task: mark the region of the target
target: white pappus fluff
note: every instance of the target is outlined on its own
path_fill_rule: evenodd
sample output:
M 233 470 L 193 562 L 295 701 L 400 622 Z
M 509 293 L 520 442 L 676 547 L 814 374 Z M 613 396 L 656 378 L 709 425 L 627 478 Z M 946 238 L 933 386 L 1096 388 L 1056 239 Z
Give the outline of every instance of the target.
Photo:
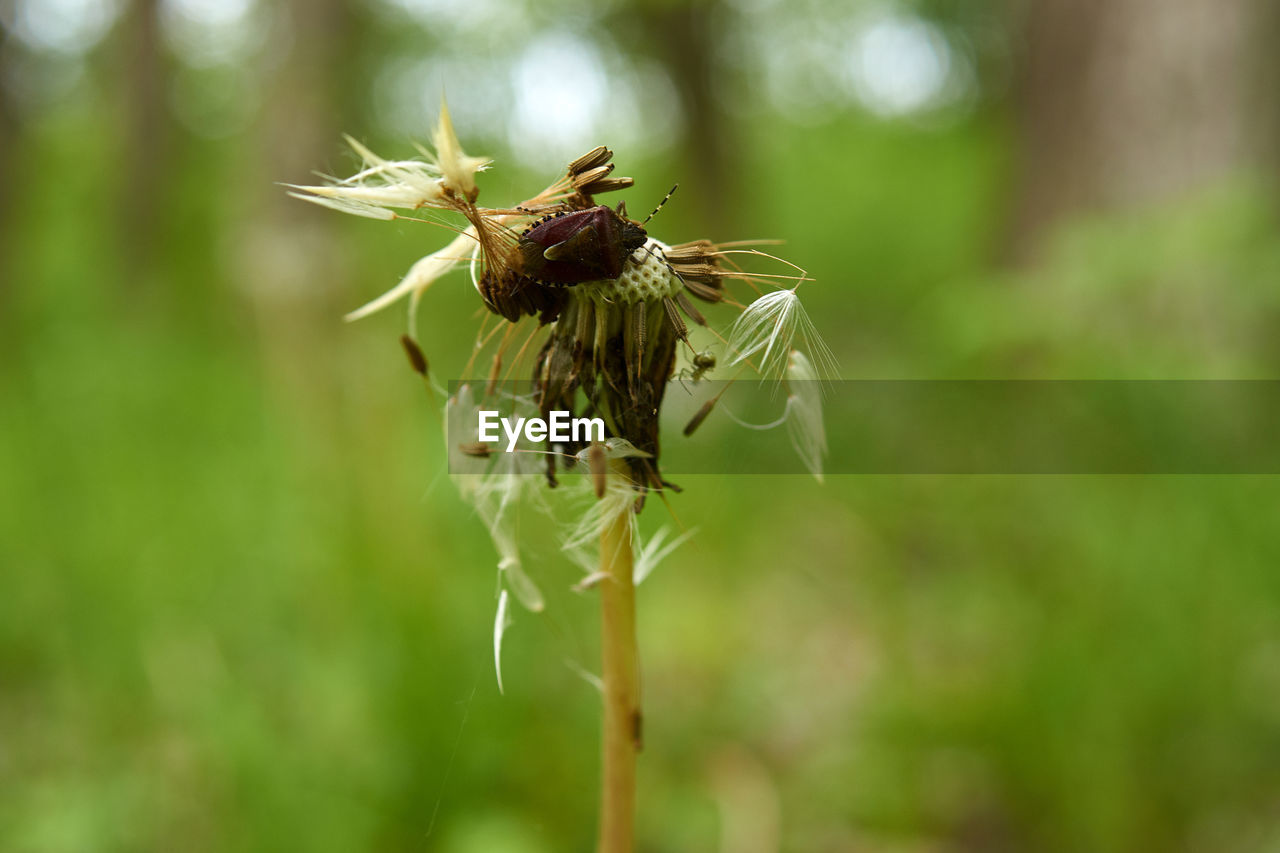
M 756 359 L 754 366 L 760 375 L 766 377 L 781 377 L 785 372 L 788 356 L 797 340 L 804 348 L 813 353 L 820 375 L 834 377 L 836 370 L 834 356 L 818 334 L 802 305 L 794 289 L 784 289 L 764 294 L 751 303 L 737 318 L 730 332 L 728 348 L 733 355 L 731 365 Z

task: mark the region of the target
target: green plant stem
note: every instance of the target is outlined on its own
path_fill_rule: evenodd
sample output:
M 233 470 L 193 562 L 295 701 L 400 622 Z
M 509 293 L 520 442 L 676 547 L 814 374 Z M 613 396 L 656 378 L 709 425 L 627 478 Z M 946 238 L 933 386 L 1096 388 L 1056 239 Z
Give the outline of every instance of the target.
M 606 521 L 601 534 L 601 571 L 603 576 L 600 582 L 603 699 L 602 782 L 599 853 L 632 853 L 634 832 L 636 757 L 641 745 L 641 722 L 638 655 L 635 626 L 635 593 L 630 509 L 630 504 Z

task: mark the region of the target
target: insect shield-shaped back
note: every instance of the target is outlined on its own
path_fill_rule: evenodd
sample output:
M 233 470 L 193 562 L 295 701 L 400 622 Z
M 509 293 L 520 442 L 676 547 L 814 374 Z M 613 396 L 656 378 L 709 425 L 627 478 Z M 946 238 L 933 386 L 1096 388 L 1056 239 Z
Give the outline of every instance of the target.
M 600 279 L 617 279 L 622 273 L 627 259 L 647 242 L 647 234 L 641 226 L 623 216 L 624 207 L 620 204 L 618 210 L 602 205 L 581 211 L 557 214 L 533 224 L 520 237 L 519 245 L 525 276 L 548 285 L 572 285 Z
M 617 279 L 623 272 L 627 259 L 647 242 L 647 234 L 642 226 L 626 218 L 624 206 L 621 202 L 616 210 L 602 205 L 579 211 L 557 213 L 533 223 L 520 235 L 511 269 L 488 270 L 481 282 L 481 292 L 489 308 L 514 323 L 524 315 L 538 315 L 543 324 L 555 320 L 564 306 L 566 297 L 562 287 L 603 279 Z

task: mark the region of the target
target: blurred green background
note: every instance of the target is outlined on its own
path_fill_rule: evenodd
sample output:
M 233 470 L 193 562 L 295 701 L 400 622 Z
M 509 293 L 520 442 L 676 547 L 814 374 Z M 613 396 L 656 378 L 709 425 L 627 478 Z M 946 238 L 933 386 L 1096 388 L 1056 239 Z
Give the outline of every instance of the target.
M 637 2 L 362 0 L 0 0 L 0 849 L 7 851 L 298 850 L 587 851 L 595 830 L 598 698 L 572 667 L 595 668 L 595 599 L 568 591 L 580 572 L 547 543 L 529 567 L 551 597 L 546 615 L 519 614 L 506 639 L 504 697 L 491 674 L 495 559 L 485 531 L 447 481 L 438 412 L 399 353 L 400 309 L 348 326 L 340 315 L 387 288 L 446 233 L 424 225 L 350 219 L 288 199 L 276 184 L 353 170 L 343 131 L 394 157 L 426 138 L 444 91 L 465 147 L 496 158 L 480 198 L 502 204 L 536 192 L 580 152 L 604 142 L 638 184 L 625 198 L 638 211 L 682 185 L 653 228 L 665 240 L 775 237 L 816 279 L 805 300 L 848 378 L 1276 378 L 1280 347 L 1280 234 L 1277 230 L 1280 12 L 1268 0 Z M 646 724 L 640 781 L 640 843 L 645 851 L 1280 851 L 1280 484 L 1272 477 L 918 477 L 686 478 L 674 511 L 699 533 L 640 588 Z M 438 377 L 456 378 L 469 351 L 480 306 L 461 273 L 427 294 L 420 333 Z

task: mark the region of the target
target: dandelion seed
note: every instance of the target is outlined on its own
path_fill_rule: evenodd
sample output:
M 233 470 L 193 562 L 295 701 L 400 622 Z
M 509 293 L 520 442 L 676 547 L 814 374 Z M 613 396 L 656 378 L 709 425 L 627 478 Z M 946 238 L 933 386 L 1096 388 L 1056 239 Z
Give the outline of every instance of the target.
M 635 447 L 630 441 L 615 436 L 598 445 L 600 449 L 601 459 L 635 459 L 652 458 L 650 454 Z M 576 459 L 578 464 L 594 474 L 596 463 L 591 460 L 592 449 L 588 447 L 577 454 Z
M 511 623 L 508 613 L 508 594 L 505 589 L 500 592 L 495 618 L 493 634 L 493 644 L 495 671 L 497 683 L 500 694 L 504 694 L 501 663 L 501 656 L 502 644 L 505 632 Z
M 473 482 L 460 489 L 464 496 L 468 494 L 478 516 L 486 527 L 499 558 L 497 568 L 522 606 L 533 612 L 541 612 L 545 606 L 545 600 L 537 585 L 524 570 L 518 543 L 516 499 L 521 490 L 534 482 L 527 472 L 522 474 L 499 471 L 486 476 L 472 477 Z M 502 457 L 517 457 L 521 454 L 497 454 L 499 463 Z
M 545 601 L 539 588 L 524 571 L 520 560 L 515 553 L 507 555 L 499 562 L 498 569 L 505 574 L 512 590 L 522 605 L 531 612 L 540 612 L 545 609 Z
M 408 359 L 411 367 L 414 371 L 424 377 L 428 377 L 428 363 L 425 355 L 415 340 L 407 334 L 401 336 L 400 341 Z
M 789 355 L 786 377 L 788 392 L 787 432 L 792 445 L 807 468 L 820 483 L 823 479 L 823 464 L 827 451 L 827 444 L 823 418 L 821 382 L 809 359 L 797 350 L 792 350 Z
M 710 414 L 719 399 L 718 395 L 704 403 L 686 425 L 683 430 L 683 434 L 687 437 L 691 436 L 700 426 Z
M 735 365 L 758 356 L 757 370 L 764 377 L 781 377 L 785 372 L 788 354 L 792 351 L 794 342 L 798 339 L 805 348 L 813 352 L 823 370 L 833 376 L 835 371 L 834 359 L 825 343 L 821 339 L 803 307 L 794 289 L 785 289 L 764 294 L 749 305 L 737 319 L 731 329 L 728 348 L 734 354 L 731 363 Z
M 381 219 L 395 219 L 395 209 L 416 210 L 425 207 L 440 209 L 458 209 L 460 201 L 473 202 L 477 194 L 475 174 L 488 166 L 489 159 L 465 155 L 457 139 L 446 106 L 442 106 L 438 125 L 433 136 L 436 152 L 420 149 L 423 160 L 386 160 L 349 135 L 345 140 L 361 158 L 364 167 L 351 177 L 321 185 L 289 185 L 293 196 L 355 215 Z
M 417 297 L 438 279 L 468 259 L 476 240 L 474 229 L 469 227 L 443 248 L 416 261 L 400 283 L 372 301 L 346 315 L 344 319 L 349 322 L 364 318 L 411 294 Z M 410 333 L 416 336 L 416 310 L 410 313 Z
M 288 192 L 289 196 L 352 215 L 379 220 L 395 220 L 397 215 L 384 204 L 375 204 L 354 198 L 348 192 L 339 197 L 331 187 L 315 187 L 307 188 L 299 187 L 315 194 L 310 196 L 299 192 Z
M 468 201 L 474 202 L 478 192 L 475 182 L 475 174 L 479 171 L 486 169 L 491 162 L 488 158 L 472 157 L 465 154 L 456 136 L 447 105 L 442 103 L 438 124 L 433 136 L 433 141 L 436 151 L 436 164 L 442 174 L 445 185 L 454 189 L 466 197 Z
M 576 662 L 570 659 L 566 659 L 565 663 L 567 667 L 581 678 L 589 685 L 596 689 L 599 693 L 603 694 L 604 690 L 604 684 L 602 679 L 597 675 L 589 671 Z
M 470 457 L 485 459 L 489 458 L 493 452 L 493 446 L 485 442 L 462 442 L 457 445 L 459 450 L 464 454 Z
M 348 178 L 321 185 L 289 185 L 295 197 L 357 215 L 383 219 L 396 219 L 396 209 L 415 210 L 425 207 L 447 207 L 441 171 L 433 164 L 417 160 L 391 161 L 383 159 L 352 138 L 347 136 L 347 142 L 362 158 L 365 168 Z
M 635 497 L 634 486 L 620 481 L 625 478 L 611 477 L 609 486 L 604 497 L 592 503 L 581 515 L 562 535 L 562 550 L 571 555 L 579 554 L 595 545 L 598 541 L 603 527 L 624 513 L 631 521 L 634 530 L 634 514 L 630 510 Z
M 536 613 L 544 609 L 545 601 L 539 588 L 523 570 L 517 534 L 517 515 L 522 496 L 531 495 L 534 482 L 527 455 L 516 453 L 479 454 L 477 433 L 479 407 L 469 384 L 463 384 L 446 404 L 446 435 L 450 437 L 449 457 L 450 471 L 461 495 L 470 504 L 486 528 L 499 558 L 497 569 L 517 599 L 527 609 Z
M 696 533 L 696 528 L 690 529 L 668 542 L 666 538 L 672 530 L 668 527 L 663 527 L 653 534 L 647 543 L 641 544 L 637 542 L 634 564 L 634 581 L 637 585 L 644 581 L 664 559 Z
M 576 584 L 572 587 L 572 591 L 580 593 L 588 591 L 594 588 L 603 580 L 609 577 L 607 573 L 599 571 L 592 571 Z M 591 559 L 588 555 L 587 560 L 591 563 Z

